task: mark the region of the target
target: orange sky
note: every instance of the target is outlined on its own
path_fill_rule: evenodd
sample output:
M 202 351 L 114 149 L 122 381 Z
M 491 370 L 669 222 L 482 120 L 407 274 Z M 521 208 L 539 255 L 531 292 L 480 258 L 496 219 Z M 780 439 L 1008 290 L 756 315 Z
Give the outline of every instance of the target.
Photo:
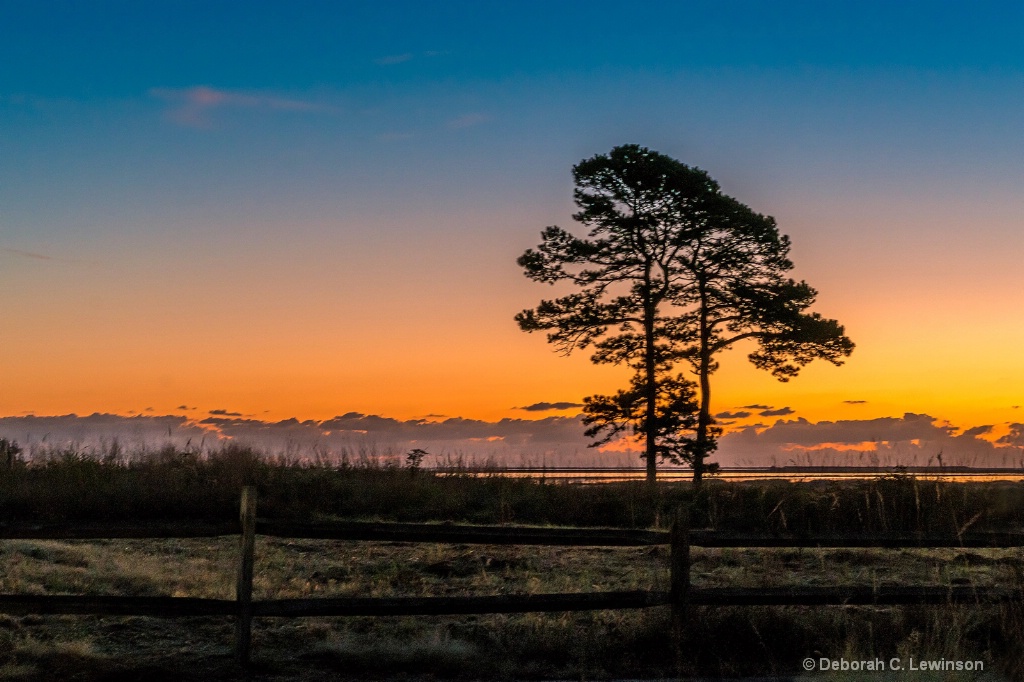
M 740 426 L 779 417 L 816 422 L 924 415 L 964 428 L 994 424 L 991 440 L 1024 420 L 1024 191 L 1022 9 L 1012 3 L 994 13 L 946 4 L 927 13 L 890 3 L 820 4 L 753 3 L 742 13 L 723 14 L 717 3 L 631 7 L 645 21 L 622 23 L 617 12 L 577 12 L 570 3 L 550 7 L 545 19 L 484 3 L 463 10 L 410 3 L 400 13 L 367 4 L 353 23 L 349 4 L 267 10 L 254 6 L 244 23 L 231 12 L 181 7 L 174 26 L 153 20 L 146 2 L 115 13 L 83 6 L 57 14 L 29 4 L 11 14 L 0 52 L 0 94 L 0 416 L 102 413 L 205 416 L 215 409 L 264 420 L 325 419 L 351 411 L 403 420 L 435 415 L 487 420 L 573 414 L 516 410 L 540 402 L 574 402 L 623 387 L 625 371 L 557 355 L 542 336 L 520 333 L 512 317 L 555 292 L 524 277 L 514 260 L 552 223 L 574 231 L 571 166 L 620 144 L 637 143 L 708 171 L 731 196 L 774 218 L 793 243 L 794 272 L 821 292 L 814 311 L 839 320 L 858 347 L 842 368 L 816 363 L 786 385 L 749 366 L 741 349 L 724 357 L 713 382 L 713 410 L 721 413 L 756 403 L 779 413 L 739 421 Z
M 158 242 L 111 260 L 112 243 L 91 243 L 66 261 L 3 256 L 18 292 L 5 312 L 14 323 L 5 333 L 6 366 L 0 413 L 64 414 L 100 411 L 174 413 L 178 405 L 235 411 L 261 418 L 325 418 L 352 410 L 406 419 L 432 414 L 488 419 L 526 415 L 511 408 L 541 401 L 578 401 L 586 395 L 617 390 L 625 377 L 622 369 L 593 366 L 583 354 L 562 358 L 538 335 L 520 333 L 511 317 L 554 290 L 525 280 L 513 259 L 536 241 L 542 221 L 535 216 L 470 214 L 462 220 L 499 220 L 509 226 L 502 242 L 466 239 L 469 229 L 446 241 L 429 234 L 403 242 L 367 243 L 336 252 L 314 248 L 331 230 L 345 231 L 344 217 L 320 226 L 289 229 L 285 239 L 271 225 L 238 250 L 190 235 L 178 242 Z M 721 411 L 756 402 L 789 407 L 808 420 L 870 418 L 912 411 L 928 413 L 964 426 L 1020 419 L 1013 405 L 1024 404 L 1024 320 L 1006 312 L 1021 309 L 1024 301 L 1009 254 L 956 256 L 957 244 L 891 245 L 886 249 L 814 243 L 815 211 L 787 208 L 779 223 L 793 235 L 797 272 L 821 290 L 816 310 L 842 321 L 858 347 L 842 368 L 816 362 L 786 385 L 748 365 L 741 350 L 727 355 L 714 379 L 714 408 Z M 943 258 L 961 262 L 957 277 L 949 276 Z M 908 223 L 901 228 L 909 233 L 922 227 Z M 459 256 L 472 248 L 472 260 Z

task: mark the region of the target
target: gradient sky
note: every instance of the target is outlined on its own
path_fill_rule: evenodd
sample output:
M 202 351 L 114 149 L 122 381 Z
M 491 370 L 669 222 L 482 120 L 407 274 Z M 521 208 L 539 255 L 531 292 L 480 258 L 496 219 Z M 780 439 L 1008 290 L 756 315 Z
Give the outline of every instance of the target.
M 619 144 L 639 143 L 709 171 L 728 194 L 775 218 L 793 242 L 794 273 L 820 290 L 816 310 L 843 323 L 858 349 L 843 367 L 812 365 L 786 385 L 748 366 L 743 349 L 725 358 L 715 380 L 715 412 L 762 404 L 814 423 L 884 419 L 919 413 L 964 429 L 988 424 L 994 441 L 1024 417 L 1024 208 L 1024 4 L 1017 2 L 615 2 L 399 2 L 0 2 L 0 416 L 108 413 L 206 416 L 215 409 L 262 420 L 323 420 L 352 411 L 402 420 L 448 417 L 487 420 L 575 414 L 575 408 L 538 414 L 516 409 L 541 402 L 571 402 L 624 385 L 624 371 L 556 355 L 541 336 L 520 333 L 512 316 L 555 292 L 523 277 L 514 260 L 552 223 L 573 230 L 571 165 Z M 773 421 L 754 412 L 738 425 Z

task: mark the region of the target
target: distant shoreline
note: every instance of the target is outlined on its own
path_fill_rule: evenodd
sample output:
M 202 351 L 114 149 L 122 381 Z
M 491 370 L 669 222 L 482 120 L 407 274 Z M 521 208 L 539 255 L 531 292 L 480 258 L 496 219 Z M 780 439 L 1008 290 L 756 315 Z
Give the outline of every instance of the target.
M 890 477 L 909 477 L 957 482 L 1009 482 L 1024 480 L 1024 468 L 1009 467 L 925 466 L 858 467 L 854 466 L 778 466 L 774 467 L 737 467 L 723 468 L 709 478 L 730 482 L 777 481 L 808 481 L 866 480 Z M 439 467 L 429 469 L 439 475 L 464 475 L 484 477 L 494 475 L 516 478 L 532 478 L 581 483 L 609 483 L 639 481 L 646 478 L 646 469 L 635 467 L 483 467 L 451 468 Z M 686 482 L 692 477 L 692 469 L 684 467 L 665 467 L 658 470 L 658 482 Z
M 757 467 L 721 467 L 719 474 L 769 473 L 790 474 L 808 473 L 837 474 L 845 473 L 862 474 L 878 473 L 883 474 L 926 474 L 1001 475 L 1024 474 L 1024 467 L 919 466 L 896 466 L 871 467 L 859 466 L 779 466 Z M 493 471 L 520 473 L 646 473 L 643 467 L 498 467 L 467 467 L 459 470 L 477 473 L 485 473 Z M 667 466 L 659 469 L 659 472 L 672 473 L 692 472 L 689 467 Z M 431 470 L 446 471 L 451 469 L 445 467 L 436 467 Z

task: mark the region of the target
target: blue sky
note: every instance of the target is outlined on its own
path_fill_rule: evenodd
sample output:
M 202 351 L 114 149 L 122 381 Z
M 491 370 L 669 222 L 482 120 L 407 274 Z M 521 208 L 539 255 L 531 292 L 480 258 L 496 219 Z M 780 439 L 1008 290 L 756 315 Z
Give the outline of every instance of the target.
M 1019 178 L 1019 112 L 1024 99 L 1024 8 L 1018 3 L 644 3 L 640 8 L 621 3 L 246 3 L 98 3 L 2 3 L 0 18 L 9 28 L 0 56 L 11 67 L 0 72 L 1 141 L 6 151 L 0 169 L 10 221 L 3 229 L 52 230 L 73 210 L 93 225 L 117 221 L 110 211 L 182 210 L 245 203 L 259 213 L 347 201 L 348 208 L 374 211 L 382 200 L 401 205 L 400 194 L 419 203 L 513 203 L 564 180 L 569 163 L 628 140 L 668 149 L 733 184 L 735 193 L 792 191 L 892 186 L 942 194 L 952 182 L 1015 187 Z M 201 86 L 226 95 L 225 102 L 187 112 L 183 100 Z M 40 204 L 62 213 L 41 226 Z M 783 171 L 789 186 L 765 185 Z
M 873 69 L 906 68 L 933 70 L 1020 68 L 1022 5 L 1012 2 L 656 2 L 640 3 L 604 2 L 280 2 L 88 2 L 3 2 L 5 56 L 20 68 L 5 70 L 1 82 L 5 89 L 53 96 L 96 97 L 132 96 L 159 83 L 166 87 L 187 87 L 199 82 L 214 82 L 222 87 L 290 89 L 387 84 L 401 86 L 424 81 L 490 81 L 516 75 L 535 77 L 569 72 L 592 73 L 611 68 L 656 72 L 724 67 Z M 404 63 L 408 66 L 382 76 L 376 63 Z M 429 53 L 452 59 L 421 59 Z

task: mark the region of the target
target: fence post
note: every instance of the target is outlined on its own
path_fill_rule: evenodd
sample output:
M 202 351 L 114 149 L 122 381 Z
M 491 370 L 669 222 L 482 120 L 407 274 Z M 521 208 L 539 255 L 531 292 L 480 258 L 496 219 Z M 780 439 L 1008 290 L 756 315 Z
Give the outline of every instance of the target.
M 240 542 L 240 559 L 236 585 L 236 597 L 238 608 L 236 620 L 236 660 L 243 665 L 248 665 L 250 659 L 251 643 L 252 601 L 254 561 L 256 507 L 257 501 L 255 486 L 245 486 L 242 490 L 240 510 L 241 533 Z
M 677 674 L 682 674 L 683 659 L 682 642 L 687 613 L 688 596 L 690 585 L 689 509 L 681 504 L 677 509 L 670 535 L 670 545 L 671 563 L 670 567 L 672 623 L 672 636 L 676 654 Z

